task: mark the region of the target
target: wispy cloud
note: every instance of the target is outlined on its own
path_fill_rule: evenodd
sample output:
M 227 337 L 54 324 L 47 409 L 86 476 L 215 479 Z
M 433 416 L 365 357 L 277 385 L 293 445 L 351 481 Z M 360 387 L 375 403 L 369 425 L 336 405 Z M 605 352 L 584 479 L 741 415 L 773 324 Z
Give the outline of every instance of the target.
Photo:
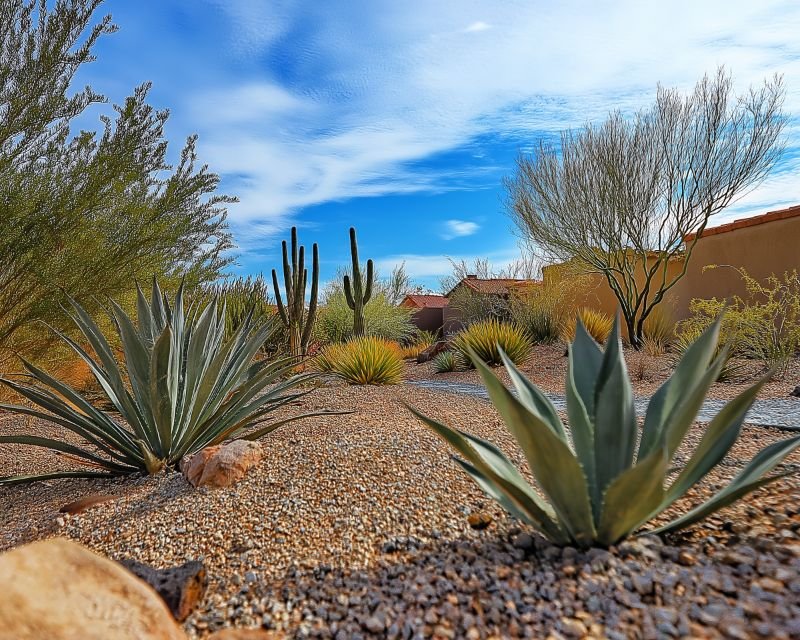
M 474 234 L 479 230 L 480 226 L 474 222 L 455 219 L 451 219 L 444 222 L 444 230 L 440 237 L 446 240 L 450 240 L 455 238 L 469 236 Z
M 218 93 L 186 96 L 201 130 L 201 151 L 216 170 L 222 171 L 242 201 L 230 210 L 234 223 L 267 234 L 282 227 L 302 207 L 355 197 L 451 189 L 455 175 L 466 168 L 418 166 L 419 162 L 472 144 L 486 135 L 515 147 L 602 116 L 611 109 L 633 110 L 652 99 L 658 81 L 688 90 L 701 75 L 723 62 L 733 71 L 740 89 L 778 71 L 790 79 L 800 77 L 800 4 L 781 0 L 642 3 L 634 0 L 588 5 L 574 0 L 563 3 L 497 3 L 488 16 L 485 5 L 476 1 L 431 3 L 420 0 L 397 4 L 388 0 L 342 6 L 291 1 L 213 0 L 229 19 L 231 65 L 245 65 L 248 72 L 241 80 L 221 82 Z M 800 201 L 800 182 L 780 177 L 738 204 L 762 208 L 773 199 Z M 790 83 L 786 109 L 800 112 L 800 85 Z M 789 147 L 798 148 L 800 140 L 793 138 Z

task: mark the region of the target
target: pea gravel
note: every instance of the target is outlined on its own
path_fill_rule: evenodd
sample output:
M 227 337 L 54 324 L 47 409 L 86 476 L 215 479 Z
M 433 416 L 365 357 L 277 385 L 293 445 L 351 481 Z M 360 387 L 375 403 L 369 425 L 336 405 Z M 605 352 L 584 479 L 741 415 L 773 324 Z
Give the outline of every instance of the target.
M 517 524 L 474 486 L 449 458 L 449 449 L 405 411 L 406 402 L 437 418 L 495 442 L 522 468 L 522 457 L 491 406 L 484 401 L 410 387 L 346 387 L 334 384 L 316 390 L 291 410 L 354 409 L 351 415 L 316 418 L 265 437 L 266 459 L 238 485 L 226 490 L 195 490 L 177 473 L 135 479 L 54 481 L 32 486 L 0 489 L 0 549 L 52 535 L 69 536 L 108 556 L 167 566 L 203 557 L 210 577 L 208 596 L 185 626 L 192 638 L 228 626 L 272 628 L 275 637 L 506 638 L 637 637 L 800 638 L 800 483 L 794 474 L 678 537 L 661 540 L 651 536 L 607 550 L 558 549 Z M 738 470 L 758 449 L 787 434 L 761 428 L 746 428 L 728 461 L 688 502 L 694 502 Z M 0 445 L 0 473 L 51 469 L 61 462 L 42 450 Z M 93 493 L 111 493 L 120 497 L 72 517 L 57 513 L 63 504 Z M 5 432 L 21 429 L 18 419 L 5 416 L 0 427 Z M 468 516 L 490 525 L 480 531 L 469 527 Z M 782 469 L 798 468 L 800 458 L 795 454 Z M 33 426 L 44 433 L 53 428 L 36 422 Z M 689 436 L 696 443 L 701 431 L 696 428 Z

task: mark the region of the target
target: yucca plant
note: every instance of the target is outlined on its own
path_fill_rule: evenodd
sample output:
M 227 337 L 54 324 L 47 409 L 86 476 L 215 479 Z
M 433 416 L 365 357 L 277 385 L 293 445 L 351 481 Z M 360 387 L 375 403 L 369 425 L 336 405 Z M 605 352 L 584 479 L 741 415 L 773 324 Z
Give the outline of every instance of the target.
M 351 384 L 360 385 L 376 385 L 395 384 L 401 381 L 403 376 L 403 362 L 398 343 L 369 336 L 353 339 L 346 343 L 331 345 L 325 348 L 316 359 L 317 368 L 323 371 L 335 373 Z
M 574 340 L 578 321 L 584 326 L 584 328 L 594 340 L 600 344 L 604 344 L 608 338 L 611 332 L 614 319 L 606 314 L 588 307 L 579 309 L 575 322 L 566 324 L 562 333 L 562 337 L 565 341 L 570 342 Z
M 456 371 L 460 364 L 461 356 L 452 351 L 443 351 L 433 358 L 432 362 L 435 373 L 444 373 Z
M 456 335 L 452 342 L 452 348 L 462 356 L 465 364 L 469 364 L 473 353 L 479 357 L 483 362 L 491 366 L 498 366 L 502 364 L 501 351 L 505 352 L 508 357 L 513 363 L 520 364 L 529 356 L 532 347 L 530 340 L 525 332 L 514 324 L 500 321 L 496 319 L 490 319 L 472 324 Z
M 465 459 L 455 459 L 485 492 L 516 517 L 534 527 L 554 543 L 584 547 L 613 545 L 673 505 L 720 463 L 737 439 L 745 416 L 765 380 L 747 389 L 725 406 L 706 427 L 699 443 L 675 476 L 669 476 L 673 459 L 724 362 L 724 354 L 713 358 L 719 334 L 719 320 L 690 347 L 669 380 L 663 384 L 650 401 L 641 433 L 637 425 L 631 385 L 625 367 L 617 321 L 603 353 L 580 322 L 570 349 L 566 388 L 569 429 L 563 424 L 550 400 L 519 372 L 507 356 L 502 355 L 518 396 L 511 394 L 476 353 L 472 355 L 492 401 L 525 455 L 537 488 L 532 487 L 500 450 L 485 440 L 441 424 L 414 411 L 419 418 L 446 441 Z M 800 444 L 800 435 L 770 445 L 761 450 L 727 486 L 687 512 L 649 532 L 665 533 L 686 527 L 789 472 L 766 476 Z
M 298 415 L 263 424 L 266 416 L 309 392 L 291 390 L 314 376 L 310 375 L 287 376 L 296 362 L 291 358 L 253 362 L 254 357 L 275 327 L 274 321 L 254 323 L 250 313 L 231 337 L 226 337 L 225 307 L 220 312 L 216 300 L 185 313 L 181 285 L 171 306 L 154 279 L 150 303 L 139 289 L 136 323 L 112 300 L 111 312 L 125 359 L 121 362 L 95 322 L 78 303 L 70 299 L 71 316 L 94 352 L 94 357 L 72 338 L 58 334 L 88 365 L 107 398 L 126 423 L 97 408 L 80 393 L 29 362 L 23 361 L 29 381 L 0 380 L 32 403 L 33 407 L 0 403 L 0 408 L 44 419 L 78 435 L 85 443 L 80 446 L 64 441 L 32 435 L 0 435 L 0 442 L 44 447 L 86 464 L 92 469 L 0 478 L 0 485 L 56 478 L 118 475 L 140 472 L 152 474 L 179 462 L 182 457 L 235 436 L 255 440 L 285 424 L 306 417 L 331 413 L 317 412 Z

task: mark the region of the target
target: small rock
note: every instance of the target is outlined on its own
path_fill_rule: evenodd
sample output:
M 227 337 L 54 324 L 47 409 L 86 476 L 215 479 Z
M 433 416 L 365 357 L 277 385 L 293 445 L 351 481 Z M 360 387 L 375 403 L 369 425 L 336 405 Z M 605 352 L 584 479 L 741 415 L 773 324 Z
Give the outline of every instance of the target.
M 491 516 L 482 512 L 470 514 L 467 519 L 469 524 L 471 528 L 478 530 L 482 530 L 488 527 L 493 521 Z
M 260 443 L 242 440 L 236 440 L 229 443 L 212 447 L 208 447 L 181 461 L 180 467 L 186 478 L 194 487 L 205 486 L 216 488 L 222 488 L 231 486 L 243 478 L 249 469 L 258 464 L 263 459 L 264 453 Z

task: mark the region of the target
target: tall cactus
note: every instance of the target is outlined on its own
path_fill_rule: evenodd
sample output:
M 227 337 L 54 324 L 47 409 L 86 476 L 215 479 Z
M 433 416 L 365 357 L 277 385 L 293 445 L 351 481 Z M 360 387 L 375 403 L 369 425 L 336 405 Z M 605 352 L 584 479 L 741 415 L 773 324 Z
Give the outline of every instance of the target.
M 367 263 L 366 283 L 362 278 L 355 229 L 350 227 L 350 239 L 352 263 L 352 288 L 350 276 L 344 275 L 344 291 L 348 305 L 354 313 L 353 330 L 353 335 L 357 337 L 365 335 L 364 308 L 371 297 L 374 278 L 373 260 L 369 259 Z
M 310 303 L 307 310 L 305 304 L 305 297 L 308 274 L 305 265 L 305 246 L 298 246 L 296 226 L 291 228 L 291 265 L 287 243 L 284 239 L 282 243 L 284 286 L 286 298 L 285 306 L 281 297 L 276 269 L 272 269 L 272 278 L 279 315 L 289 334 L 289 345 L 291 356 L 304 357 L 308 352 L 308 348 L 317 312 L 319 274 L 318 247 L 315 242 L 312 247 L 312 267 Z

